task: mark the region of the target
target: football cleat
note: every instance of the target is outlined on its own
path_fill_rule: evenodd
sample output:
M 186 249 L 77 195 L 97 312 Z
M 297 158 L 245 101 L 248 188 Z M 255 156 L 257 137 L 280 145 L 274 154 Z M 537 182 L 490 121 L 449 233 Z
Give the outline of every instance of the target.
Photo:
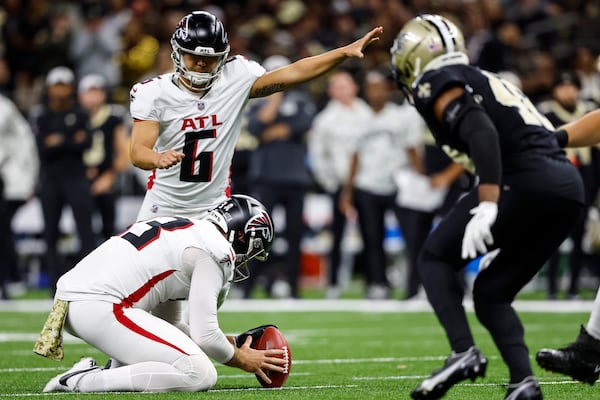
M 86 374 L 95 371 L 99 371 L 100 369 L 93 358 L 87 357 L 82 357 L 79 362 L 74 363 L 73 367 L 64 373 L 56 376 L 49 381 L 44 387 L 43 392 L 73 392 L 77 391 L 77 386 L 80 379 Z
M 504 400 L 542 400 L 543 396 L 539 385 L 536 379 L 532 376 L 528 376 L 521 382 L 509 385 L 506 397 L 505 396 Z
M 589 334 L 582 325 L 580 333 L 575 342 L 570 344 L 563 348 L 557 349 L 542 349 L 536 353 L 536 362 L 543 368 L 550 371 L 570 376 L 574 379 L 592 385 L 598 380 L 600 373 L 600 341 Z
M 487 360 L 476 346 L 472 346 L 466 351 L 459 353 L 452 353 L 445 363 L 443 367 L 434 371 L 429 378 L 426 379 L 415 388 L 411 394 L 412 399 L 439 399 L 455 384 L 466 379 L 470 379 L 473 381 L 479 376 L 484 378 L 487 365 Z

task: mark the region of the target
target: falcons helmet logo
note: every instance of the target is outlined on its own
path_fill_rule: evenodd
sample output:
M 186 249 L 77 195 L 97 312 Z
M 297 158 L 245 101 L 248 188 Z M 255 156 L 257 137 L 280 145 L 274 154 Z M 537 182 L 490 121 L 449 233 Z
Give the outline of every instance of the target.
M 244 229 L 246 233 L 254 231 L 258 234 L 261 234 L 264 239 L 270 242 L 273 238 L 274 227 L 270 217 L 265 211 L 263 213 L 255 215 L 247 221 Z

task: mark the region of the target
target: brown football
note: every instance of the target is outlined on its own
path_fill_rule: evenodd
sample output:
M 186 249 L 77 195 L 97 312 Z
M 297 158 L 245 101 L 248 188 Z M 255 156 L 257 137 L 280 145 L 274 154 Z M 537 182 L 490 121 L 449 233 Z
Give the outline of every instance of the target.
M 283 349 L 286 353 L 281 357 L 287 361 L 283 372 L 265 370 L 265 374 L 273 381 L 269 384 L 256 375 L 258 380 L 263 387 L 272 388 L 282 387 L 285 383 L 290 373 L 292 362 L 292 356 L 290 347 L 287 340 L 280 330 L 272 326 L 270 326 L 265 329 L 263 334 L 251 347 L 261 350 L 276 349 Z

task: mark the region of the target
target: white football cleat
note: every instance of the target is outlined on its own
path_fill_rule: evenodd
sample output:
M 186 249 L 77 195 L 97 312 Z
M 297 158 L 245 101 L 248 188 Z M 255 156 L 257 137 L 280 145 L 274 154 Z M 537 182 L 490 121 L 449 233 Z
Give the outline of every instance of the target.
M 93 371 L 99 371 L 100 369 L 93 358 L 87 357 L 82 357 L 79 362 L 74 363 L 73 367 L 67 371 L 52 378 L 44 387 L 43 392 L 73 392 L 77 391 L 77 385 L 82 376 Z

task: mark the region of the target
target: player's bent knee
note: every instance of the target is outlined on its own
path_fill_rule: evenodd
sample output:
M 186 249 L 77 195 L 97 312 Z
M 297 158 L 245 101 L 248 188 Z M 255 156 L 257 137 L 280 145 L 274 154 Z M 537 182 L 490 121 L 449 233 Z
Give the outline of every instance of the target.
M 187 382 L 184 391 L 193 392 L 206 391 L 214 387 L 217 381 L 217 371 L 213 364 L 207 356 L 203 354 L 197 354 L 183 357 L 176 361 L 173 365 L 187 375 Z

